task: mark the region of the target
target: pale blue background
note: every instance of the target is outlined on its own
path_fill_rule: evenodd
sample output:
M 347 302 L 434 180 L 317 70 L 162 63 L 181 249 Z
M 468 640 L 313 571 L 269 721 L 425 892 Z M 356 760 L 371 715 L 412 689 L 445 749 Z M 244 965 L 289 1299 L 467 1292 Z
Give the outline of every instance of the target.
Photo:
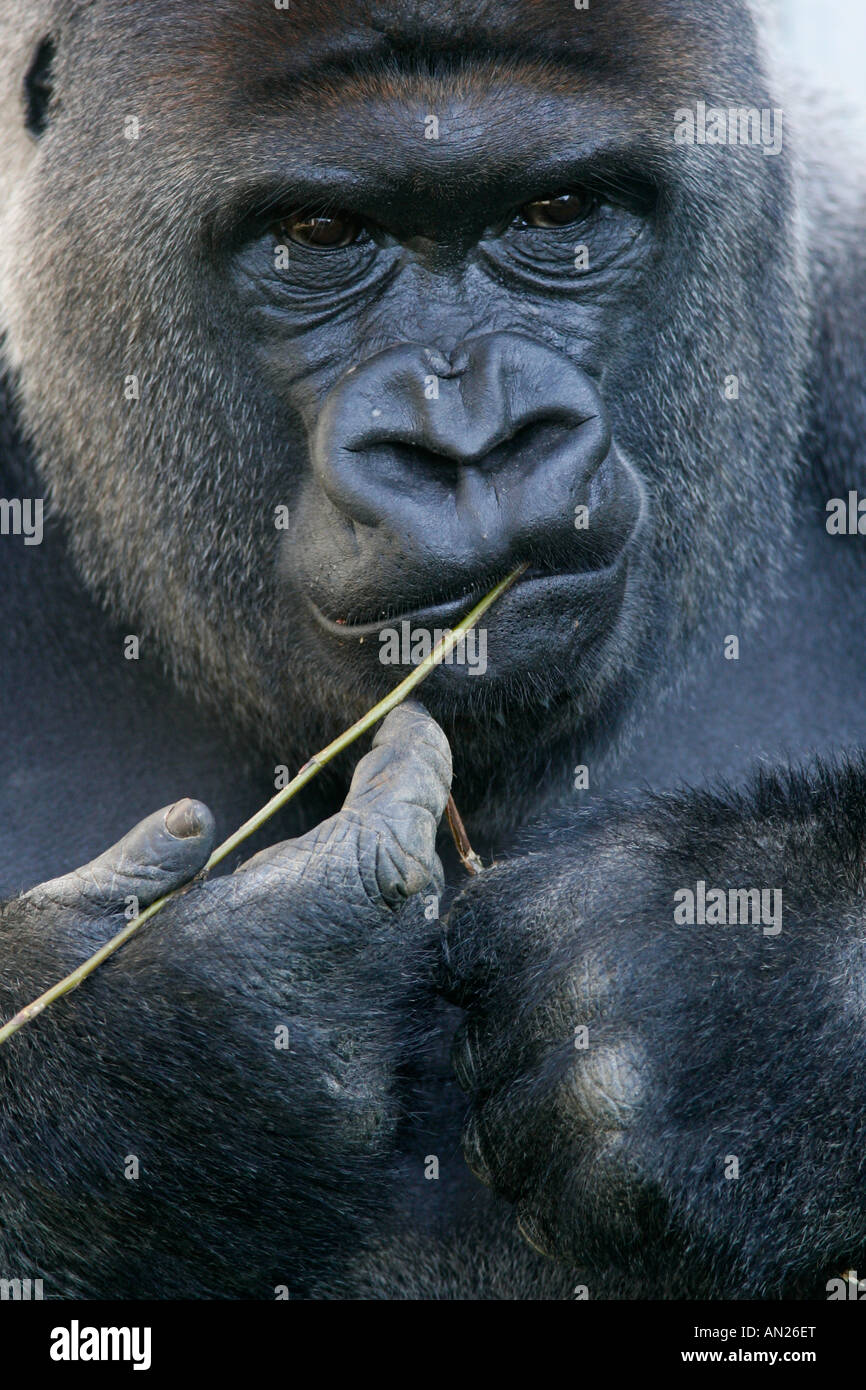
M 780 47 L 796 64 L 833 93 L 857 105 L 866 122 L 866 0 L 758 0 L 767 8 L 771 26 Z

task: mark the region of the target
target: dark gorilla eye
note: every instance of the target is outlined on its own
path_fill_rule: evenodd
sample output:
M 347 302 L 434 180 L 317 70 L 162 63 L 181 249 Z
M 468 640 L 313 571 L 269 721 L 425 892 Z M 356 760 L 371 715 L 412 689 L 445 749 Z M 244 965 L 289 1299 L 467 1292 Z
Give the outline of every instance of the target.
M 275 227 L 278 236 L 296 244 L 317 249 L 334 249 L 348 246 L 357 240 L 362 227 L 357 219 L 348 214 L 338 212 L 330 215 L 317 215 L 295 214 L 281 220 Z
M 53 67 L 56 55 L 55 41 L 50 37 L 46 37 L 38 46 L 26 76 L 24 85 L 26 113 L 26 127 L 32 135 L 38 138 L 44 133 L 47 127 L 49 110 L 53 93 Z
M 552 198 L 536 200 L 524 206 L 521 210 L 521 217 L 528 226 L 538 228 L 555 228 L 565 226 L 581 220 L 588 212 L 592 203 L 592 196 L 585 191 L 573 193 L 564 193 Z

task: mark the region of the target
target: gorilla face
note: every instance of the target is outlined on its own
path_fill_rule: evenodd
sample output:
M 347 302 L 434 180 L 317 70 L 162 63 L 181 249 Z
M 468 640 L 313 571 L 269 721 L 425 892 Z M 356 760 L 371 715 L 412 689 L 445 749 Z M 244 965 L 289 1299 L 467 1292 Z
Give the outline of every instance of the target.
M 519 561 L 531 567 L 489 618 L 487 674 L 442 667 L 425 685 L 425 700 L 455 738 L 458 784 L 469 807 L 501 795 L 506 762 L 518 785 L 562 747 L 583 749 L 610 735 L 634 691 L 675 675 L 695 637 L 753 616 L 752 575 L 773 569 L 788 538 L 790 481 L 801 419 L 807 316 L 797 247 L 781 235 L 792 210 L 787 159 L 744 147 L 685 148 L 674 142 L 675 110 L 695 104 L 772 106 L 752 77 L 751 22 L 744 8 L 738 58 L 705 10 L 681 0 L 611 0 L 584 13 L 537 0 L 438 7 L 343 0 L 281 12 L 250 0 L 167 12 L 163 3 L 103 0 L 65 24 L 44 13 L 20 59 L 22 81 L 50 32 L 52 64 L 15 118 L 19 177 L 5 214 L 1 296 L 24 415 L 86 579 L 159 641 L 181 678 L 230 707 L 287 760 L 305 756 L 405 673 L 378 660 L 381 625 L 444 628 Z M 740 397 L 726 400 L 724 382 L 735 376 Z
M 401 620 L 429 629 L 453 625 L 469 604 L 519 562 L 532 566 L 491 624 L 490 659 L 484 681 L 507 686 L 550 665 L 549 688 L 558 693 L 611 660 L 646 541 L 645 493 L 638 474 L 619 448 L 604 397 L 603 318 L 615 312 L 622 332 L 636 331 L 629 305 L 649 249 L 651 189 L 622 177 L 607 198 L 585 172 L 582 183 L 560 134 L 569 117 L 566 102 L 537 100 L 517 75 L 499 81 L 488 67 L 463 98 L 456 80 L 391 79 L 364 102 L 347 92 L 336 119 L 317 102 L 302 106 L 304 123 L 320 132 L 315 153 L 316 187 L 299 178 L 276 213 L 252 218 L 233 266 L 233 280 L 259 366 L 304 459 L 278 564 L 286 608 L 311 620 L 323 674 L 337 669 L 375 689 L 382 686 L 378 630 Z M 526 133 L 518 156 L 495 134 L 503 106 Z M 468 672 L 458 666 L 441 668 L 441 694 L 460 702 Z M 361 130 L 387 133 L 385 148 L 373 139 L 357 145 L 347 174 L 340 153 Z M 436 108 L 435 139 L 426 139 L 423 112 Z M 584 245 L 589 269 L 576 269 Z

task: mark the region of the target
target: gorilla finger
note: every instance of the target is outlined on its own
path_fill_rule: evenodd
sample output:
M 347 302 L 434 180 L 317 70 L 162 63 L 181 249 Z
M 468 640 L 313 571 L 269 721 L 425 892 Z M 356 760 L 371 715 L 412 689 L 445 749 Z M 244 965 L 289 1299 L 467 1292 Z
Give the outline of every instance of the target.
M 464 1009 L 486 1002 L 501 980 L 501 943 L 494 932 L 489 931 L 488 888 L 498 871 L 494 868 L 488 870 L 463 891 L 452 907 L 442 926 L 436 976 L 436 990 L 450 1002 Z M 484 880 L 484 896 L 474 885 Z M 509 920 L 503 915 L 500 924 L 500 933 L 507 929 L 502 924 Z
M 480 1083 L 481 1075 L 478 1052 L 478 1032 L 479 1026 L 475 1020 L 465 1018 L 455 1033 L 451 1049 L 451 1065 L 461 1089 L 467 1092 L 473 1092 Z
M 103 912 L 122 905 L 132 896 L 141 908 L 192 879 L 206 863 L 215 842 L 215 824 L 212 814 L 203 803 L 186 798 L 149 816 L 137 825 L 112 847 L 85 865 L 67 874 L 36 886 L 25 897 L 36 906 L 50 905 L 73 909 Z
M 370 851 L 359 858 L 367 893 L 371 900 L 382 901 L 392 908 L 400 905 L 408 898 L 431 886 L 440 895 L 444 885 L 444 873 L 436 851 L 436 821 L 423 808 L 395 803 L 388 818 L 379 818 L 367 827 L 362 824 L 361 840 L 371 836 Z
M 573 1116 L 570 1107 L 563 1113 L 563 1064 L 560 1058 L 552 1067 L 544 1060 L 531 1070 L 515 1072 L 497 1067 L 501 1080 L 494 1090 L 489 1057 L 485 1057 L 485 1081 L 476 1095 L 464 1135 L 464 1153 L 471 1170 L 499 1194 L 510 1201 L 553 1180 L 561 1165 L 576 1146 L 583 1144 L 591 1137 L 582 1119 Z
M 519 1050 L 512 1044 L 512 1034 L 516 1031 L 498 1021 L 474 1012 L 463 1019 L 455 1032 L 450 1054 L 451 1064 L 460 1087 L 467 1093 L 478 1092 L 498 1076 L 516 1074 Z
M 408 701 L 389 713 L 377 731 L 370 751 L 357 764 L 344 808 L 391 818 L 402 804 L 416 807 L 426 812 L 437 826 L 444 811 L 450 790 L 452 771 L 451 751 L 445 734 L 419 703 Z
M 540 1099 L 561 1093 L 568 1101 L 567 1123 L 577 1107 L 577 1096 L 587 1096 L 585 1110 L 592 1119 L 607 1103 L 625 1105 L 637 1085 L 618 1037 L 602 1026 L 576 1024 L 558 998 L 552 998 L 539 1007 L 528 1006 L 517 1018 L 513 1000 L 492 998 L 489 1012 L 471 1007 L 455 1032 L 451 1050 L 451 1063 L 460 1088 L 469 1093 L 492 1089 L 503 1078 L 521 1076 Z M 584 1051 L 589 1036 L 592 1040 L 592 1051 Z
M 493 1181 L 491 1171 L 485 1157 L 484 1139 L 480 1121 L 476 1113 L 472 1111 L 466 1121 L 462 1138 L 462 1148 L 464 1159 L 472 1174 L 485 1186 L 491 1186 Z
M 489 1100 L 472 1108 L 466 1120 L 462 1137 L 462 1153 L 470 1172 L 483 1184 L 508 1201 L 516 1201 L 522 1190 L 520 1166 L 512 1158 L 504 1141 L 505 1135 L 510 1131 L 504 1130 L 496 1111 L 496 1105 Z
M 429 815 L 418 808 L 406 808 L 388 823 L 379 817 L 366 817 L 354 811 L 341 811 L 299 838 L 262 850 L 239 867 L 234 877 L 247 880 L 245 885 L 276 900 L 282 895 L 294 899 L 305 885 L 325 904 L 329 895 L 346 906 L 395 908 L 428 887 L 439 897 L 444 890 L 444 872 L 435 848 L 435 825 Z
M 508 993 L 521 978 L 521 1010 L 539 1011 L 539 1016 L 551 1014 L 551 997 L 559 988 L 584 1012 L 596 1010 L 610 985 L 600 961 L 578 954 L 578 934 L 583 926 L 569 902 L 557 913 L 543 892 L 527 896 L 519 861 L 496 864 L 466 885 L 452 904 L 444 923 L 436 988 L 450 1001 L 464 1008 L 480 1006 L 492 1014 L 494 998 L 506 1005 Z M 564 938 L 562 929 L 568 913 L 573 913 L 572 934 Z M 549 1032 L 552 1016 L 546 1022 L 545 1035 Z
M 343 810 L 300 838 L 262 852 L 246 863 L 239 872 L 269 870 L 267 884 L 273 892 L 276 876 L 288 873 L 287 884 L 305 879 L 320 891 L 330 891 L 392 909 L 430 885 L 440 894 L 445 880 L 436 849 L 437 826 L 449 794 L 451 770 L 450 750 L 444 735 L 422 707 L 413 705 L 392 711 L 381 726 L 370 752 L 358 763 Z

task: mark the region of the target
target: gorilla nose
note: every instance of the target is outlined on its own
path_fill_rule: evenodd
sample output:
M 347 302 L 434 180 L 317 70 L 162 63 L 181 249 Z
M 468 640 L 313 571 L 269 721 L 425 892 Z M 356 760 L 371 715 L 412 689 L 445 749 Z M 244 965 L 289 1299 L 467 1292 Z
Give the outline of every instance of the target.
M 504 560 L 542 540 L 548 550 L 556 532 L 573 531 L 575 506 L 587 502 L 592 479 L 610 450 L 610 435 L 600 397 L 592 380 L 559 351 L 516 333 L 494 333 L 468 340 L 451 356 L 412 342 L 389 348 L 349 371 L 332 389 L 323 406 L 313 438 L 313 463 L 319 480 L 335 508 L 358 523 L 393 530 L 416 548 L 461 563 Z

